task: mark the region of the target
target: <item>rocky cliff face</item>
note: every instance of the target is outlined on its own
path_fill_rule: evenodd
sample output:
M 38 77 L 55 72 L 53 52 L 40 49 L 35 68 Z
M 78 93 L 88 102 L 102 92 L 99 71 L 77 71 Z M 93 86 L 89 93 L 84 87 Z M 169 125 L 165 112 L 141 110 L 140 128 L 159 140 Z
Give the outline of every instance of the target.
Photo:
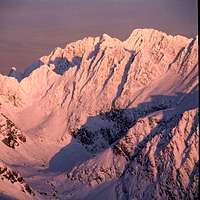
M 23 178 L 18 172 L 14 171 L 13 171 L 7 166 L 4 163 L 0 162 L 0 172 L 1 184 L 1 188 L 5 187 L 6 183 L 3 187 L 2 185 L 2 181 L 3 182 L 10 184 L 11 187 L 13 187 L 13 191 L 15 187 L 16 188 L 20 188 L 20 192 L 25 196 L 28 198 L 28 196 L 31 200 L 31 196 L 33 196 L 35 195 L 33 191 L 27 183 L 26 184 Z M 9 188 L 7 188 L 9 192 L 10 188 Z M 3 199 L 3 195 L 2 198 L 0 195 L 1 199 Z
M 196 199 L 198 195 L 199 142 L 198 111 L 198 38 L 190 39 L 180 36 L 173 36 L 151 29 L 136 29 L 126 41 L 121 41 L 104 34 L 100 37 L 93 38 L 89 37 L 68 45 L 63 49 L 57 48 L 48 56 L 44 56 L 30 66 L 22 74 L 13 68 L 9 77 L 0 76 L 0 112 L 19 128 L 28 139 L 15 150 L 11 149 L 0 143 L 2 147 L 0 159 L 21 172 L 26 180 L 33 188 L 36 195 L 31 198 L 40 199 L 82 199 L 87 200 L 94 199 L 116 199 L 120 200 L 145 199 Z M 12 159 L 15 154 L 17 161 Z
M 0 117 L 0 133 L 1 133 L 0 137 L 3 143 L 7 145 L 9 147 L 13 148 L 13 149 L 20 145 L 20 143 L 24 143 L 26 142 L 26 138 L 22 133 L 15 125 L 12 121 L 8 119 L 5 115 L 1 114 Z

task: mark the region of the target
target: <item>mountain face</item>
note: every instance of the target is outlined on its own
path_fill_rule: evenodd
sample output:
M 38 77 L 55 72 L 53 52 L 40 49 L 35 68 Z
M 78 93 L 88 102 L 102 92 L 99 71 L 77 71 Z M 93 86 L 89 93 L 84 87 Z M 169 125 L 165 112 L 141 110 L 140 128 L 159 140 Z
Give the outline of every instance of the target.
M 22 73 L 13 68 L 7 77 L 0 74 L 0 199 L 26 199 L 41 200 L 45 199 L 82 200 L 98 200 L 107 199 L 111 200 L 188 199 L 198 199 L 199 171 L 199 129 L 198 98 L 198 38 L 189 39 L 181 36 L 173 36 L 151 29 L 136 29 L 127 40 L 121 41 L 104 34 L 100 37 L 88 37 L 68 45 L 63 49 L 58 47 L 47 56 L 42 57 L 31 65 Z

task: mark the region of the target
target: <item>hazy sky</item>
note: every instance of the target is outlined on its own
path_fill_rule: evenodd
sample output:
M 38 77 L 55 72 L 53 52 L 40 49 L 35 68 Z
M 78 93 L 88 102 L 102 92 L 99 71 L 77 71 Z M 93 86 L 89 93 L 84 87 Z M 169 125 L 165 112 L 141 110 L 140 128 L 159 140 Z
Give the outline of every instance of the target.
M 50 51 L 57 46 L 63 47 L 69 42 L 88 36 L 96 36 L 102 33 L 106 33 L 123 40 L 136 28 L 155 28 L 173 34 L 181 34 L 190 37 L 197 35 L 197 0 L 0 0 L 0 73 L 5 73 L 13 66 L 19 69 L 23 69 L 41 56 L 49 54 Z

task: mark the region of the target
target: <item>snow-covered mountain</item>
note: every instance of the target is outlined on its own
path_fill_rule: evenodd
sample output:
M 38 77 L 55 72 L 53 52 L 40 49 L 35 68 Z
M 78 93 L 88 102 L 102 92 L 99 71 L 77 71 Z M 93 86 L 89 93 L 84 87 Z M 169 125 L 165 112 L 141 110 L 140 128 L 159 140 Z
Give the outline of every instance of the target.
M 30 199 L 37 200 L 50 199 L 73 200 L 107 200 L 192 199 L 198 199 L 199 169 L 199 138 L 198 95 L 198 37 L 190 39 L 180 36 L 172 36 L 153 29 L 136 29 L 127 40 L 121 41 L 104 34 L 97 38 L 89 37 L 67 45 L 64 49 L 58 47 L 47 56 L 42 57 L 31 65 L 23 72 L 18 72 L 15 68 L 11 69 L 9 76 L 0 75 L 0 199 Z

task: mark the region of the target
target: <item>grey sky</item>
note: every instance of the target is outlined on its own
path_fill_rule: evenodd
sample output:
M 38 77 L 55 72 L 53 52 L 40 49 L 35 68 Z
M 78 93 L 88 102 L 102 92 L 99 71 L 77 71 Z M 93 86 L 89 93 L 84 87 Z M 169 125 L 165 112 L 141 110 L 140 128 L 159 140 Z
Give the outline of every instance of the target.
M 77 40 L 89 35 L 94 36 L 99 35 L 104 32 L 118 38 L 123 39 L 127 38 L 133 29 L 148 27 L 158 29 L 173 34 L 181 34 L 190 37 L 194 37 L 197 33 L 197 4 L 196 0 L 0 0 L 0 73 L 5 73 L 12 66 L 22 69 L 36 60 L 41 56 L 49 53 L 54 47 L 59 46 L 64 47 L 69 42 Z

